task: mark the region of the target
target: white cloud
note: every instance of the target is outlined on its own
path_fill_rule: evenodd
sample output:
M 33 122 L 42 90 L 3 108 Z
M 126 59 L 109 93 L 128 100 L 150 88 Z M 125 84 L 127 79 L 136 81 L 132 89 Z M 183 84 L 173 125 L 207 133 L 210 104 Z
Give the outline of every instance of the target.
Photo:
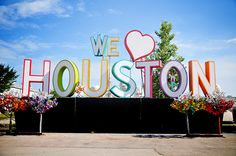
M 77 50 L 87 49 L 85 48 L 89 46 L 84 43 L 70 42 L 62 42 L 58 43 L 54 42 L 54 43 L 43 42 L 39 42 L 36 36 L 28 36 L 28 37 L 24 37 L 11 41 L 0 40 L 0 58 L 15 59 L 19 56 L 23 55 L 30 52 L 37 52 L 42 51 L 45 49 L 53 48 L 56 49 L 69 49 L 74 51 Z M 39 55 L 42 53 L 38 54 Z
M 196 41 L 190 41 L 174 40 L 174 43 L 177 45 L 178 49 L 178 53 L 184 57 L 193 59 L 200 58 L 209 57 L 222 55 L 226 53 L 232 53 L 233 49 L 234 51 L 236 47 L 231 47 L 233 46 L 225 42 L 225 40 L 221 40 L 223 39 L 219 40 L 207 40 L 203 42 L 198 40 Z
M 89 10 L 86 6 L 87 6 L 84 0 L 78 0 L 78 2 L 76 6 L 77 7 L 77 11 L 87 16 L 88 17 L 94 17 L 97 16 L 95 17 L 101 16 L 100 12 L 97 12 L 93 10 Z
M 66 17 L 70 16 L 70 13 L 72 8 L 69 6 L 64 5 L 60 0 L 34 0 L 32 1 L 26 1 L 20 2 L 5 6 L 0 6 L 0 24 L 3 26 L 7 27 L 26 26 L 32 26 L 32 25 L 25 23 L 20 23 L 19 25 L 19 20 L 22 19 L 34 16 L 41 15 L 49 15 L 47 14 L 55 15 L 59 17 Z
M 200 43 L 184 42 L 178 42 L 177 40 L 176 44 L 178 48 L 182 48 L 191 49 L 195 51 L 211 51 L 224 49 L 224 46 L 210 43 Z
M 43 44 L 35 42 L 33 39 L 29 38 L 22 38 L 12 41 L 5 41 L 0 39 L 0 58 L 3 59 L 3 58 L 10 59 L 16 59 L 28 52 L 33 52 L 38 50 L 42 48 L 46 48 L 48 46 Z
M 236 44 L 236 38 L 234 38 L 226 40 L 226 43 L 229 43 Z
M 23 17 L 29 17 L 34 15 L 43 14 L 51 14 L 60 15 L 65 13 L 66 11 L 65 9 L 60 6 L 60 1 L 58 0 L 34 0 L 36 1 L 25 2 L 17 3 L 11 6 L 16 10 L 18 16 Z
M 232 49 L 231 50 L 236 48 L 235 46 L 236 44 L 236 38 L 233 38 L 229 39 L 220 39 L 210 40 L 206 40 L 203 42 L 199 40 L 193 41 L 184 41 L 176 39 L 175 38 L 174 42 L 177 46 L 180 49 L 178 50 L 183 50 L 187 52 L 187 51 L 192 52 L 204 52 L 202 53 L 211 52 L 218 52 L 225 51 L 228 47 L 228 50 Z
M 17 57 L 15 53 L 13 53 L 15 52 L 5 47 L 1 46 L 0 47 L 0 54 L 1 54 L 0 58 L 4 60 L 5 59 L 16 59 Z
M 38 49 L 43 47 L 44 46 L 39 43 L 36 43 L 36 42 L 30 39 L 26 39 L 22 38 L 23 39 L 19 39 L 14 41 L 9 42 L 2 40 L 0 40 L 0 46 L 3 47 L 4 47 L 17 52 L 24 52 L 29 51 L 27 52 L 31 51 L 30 52 L 38 50 Z
M 122 12 L 119 10 L 113 9 L 111 8 L 106 11 L 110 14 L 117 15 L 122 15 Z
M 85 12 L 86 11 L 85 4 L 84 0 L 79 0 L 79 3 L 78 1 L 77 7 L 78 11 L 83 12 Z
M 12 16 L 13 12 L 12 14 L 12 9 L 9 8 L 5 6 L 0 6 L 0 25 L 9 26 L 11 27 L 15 25 L 16 23 L 13 19 L 11 20 L 10 18 L 15 16 Z

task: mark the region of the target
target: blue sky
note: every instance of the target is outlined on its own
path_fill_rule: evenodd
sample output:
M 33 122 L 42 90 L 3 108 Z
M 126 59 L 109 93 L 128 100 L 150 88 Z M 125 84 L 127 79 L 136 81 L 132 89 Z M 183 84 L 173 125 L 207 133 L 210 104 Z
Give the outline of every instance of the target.
M 19 75 L 20 75 L 16 83 L 21 84 L 23 61 L 24 57 L 33 59 L 33 72 L 40 73 L 43 59 L 50 59 L 52 62 L 52 71 L 59 60 L 65 59 L 74 60 L 81 71 L 81 64 L 82 58 L 91 58 L 92 68 L 98 65 L 100 59 L 93 56 L 90 38 L 99 34 L 120 37 L 119 49 L 120 57 L 112 59 L 112 63 L 122 59 L 130 59 L 123 43 L 124 38 L 127 32 L 131 30 L 136 29 L 153 36 L 157 41 L 154 31 L 159 29 L 161 22 L 166 20 L 173 24 L 173 32 L 176 36 L 173 42 L 178 46 L 178 54 L 182 55 L 185 59 L 184 64 L 187 65 L 188 60 L 198 60 L 203 64 L 205 61 L 212 60 L 216 61 L 217 82 L 226 94 L 236 96 L 236 74 L 235 70 L 236 64 L 236 0 L 175 0 L 136 0 L 131 1 L 123 0 L 115 1 L 93 0 L 40 0 L 19 1 L 13 0 L 0 0 L 0 62 L 6 64 L 10 65 L 16 69 Z M 135 80 L 139 81 L 138 71 L 134 70 L 132 75 Z M 97 84 L 98 76 L 95 75 L 91 77 L 95 85 Z

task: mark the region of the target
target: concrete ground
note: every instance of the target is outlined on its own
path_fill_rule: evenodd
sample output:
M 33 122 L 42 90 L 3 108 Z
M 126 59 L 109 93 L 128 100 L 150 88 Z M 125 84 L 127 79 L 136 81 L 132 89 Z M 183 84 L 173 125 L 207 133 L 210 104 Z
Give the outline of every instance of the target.
M 24 135 L 10 136 L 8 135 L 0 136 L 0 156 L 49 156 L 47 155 L 54 156 L 153 156 L 164 155 L 195 156 L 193 155 L 199 156 L 203 155 L 210 156 L 236 156 L 236 134 L 223 134 L 225 137 L 210 137 L 206 138 L 202 137 L 192 138 L 188 138 L 183 135 L 167 135 L 157 134 L 153 135 L 127 134 L 98 134 L 52 133 L 45 133 L 41 136 L 31 135 Z

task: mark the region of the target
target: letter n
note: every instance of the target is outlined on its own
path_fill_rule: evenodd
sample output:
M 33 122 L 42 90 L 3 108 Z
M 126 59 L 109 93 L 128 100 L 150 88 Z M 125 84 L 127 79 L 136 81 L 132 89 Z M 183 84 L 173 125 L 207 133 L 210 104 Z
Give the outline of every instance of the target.
M 189 84 L 190 82 L 189 88 L 193 96 L 194 95 L 199 95 L 199 85 L 202 90 L 205 96 L 207 96 L 215 92 L 216 90 L 216 80 L 215 67 L 215 63 L 216 62 L 212 61 L 205 62 L 205 74 L 203 71 L 198 61 L 194 60 L 195 61 L 189 61 Z

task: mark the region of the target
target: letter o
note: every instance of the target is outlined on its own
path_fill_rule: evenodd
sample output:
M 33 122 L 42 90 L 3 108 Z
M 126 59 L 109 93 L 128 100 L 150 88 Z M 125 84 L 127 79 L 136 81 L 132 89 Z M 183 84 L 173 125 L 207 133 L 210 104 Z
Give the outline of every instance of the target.
M 56 66 L 54 70 L 53 77 L 53 86 L 56 93 L 58 95 L 61 97 L 63 97 L 72 96 L 74 92 L 75 86 L 78 83 L 79 79 L 79 74 L 77 66 L 71 61 L 65 60 L 61 60 Z M 62 81 L 63 74 L 66 69 L 68 69 L 69 73 L 69 83 L 66 89 L 64 89 Z
M 160 84 L 162 89 L 167 96 L 171 97 L 176 98 L 181 95 L 183 94 L 186 89 L 188 81 L 187 73 L 185 68 L 184 67 L 180 62 L 176 61 L 169 61 L 162 69 L 161 73 L 160 74 Z M 168 83 L 168 76 L 167 78 L 168 73 L 171 68 L 175 68 L 177 70 L 179 77 L 179 82 L 180 80 L 178 87 L 176 91 L 173 91 L 169 88 Z

